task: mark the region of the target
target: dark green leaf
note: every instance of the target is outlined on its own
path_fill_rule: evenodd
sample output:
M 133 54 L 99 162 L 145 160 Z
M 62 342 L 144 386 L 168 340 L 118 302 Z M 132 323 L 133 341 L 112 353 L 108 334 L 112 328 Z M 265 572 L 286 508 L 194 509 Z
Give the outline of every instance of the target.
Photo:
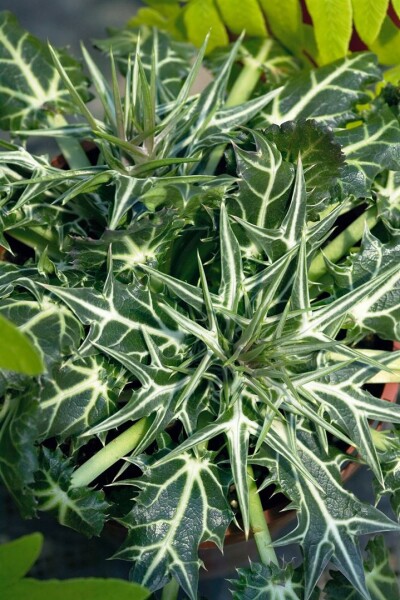
M 339 471 L 340 459 L 332 452 L 329 456 L 324 453 L 310 434 L 298 430 L 298 452 L 302 461 L 311 474 L 316 478 L 324 490 L 317 490 L 310 480 L 306 480 L 290 467 L 284 458 L 255 458 L 254 462 L 267 466 L 271 471 L 270 482 L 275 482 L 293 502 L 293 506 L 298 510 L 298 524 L 294 530 L 276 542 L 279 546 L 295 541 L 301 543 L 304 555 L 305 585 L 305 597 L 309 597 L 328 562 L 331 561 L 345 576 L 364 598 L 368 598 L 365 576 L 360 549 L 356 536 L 384 531 L 399 531 L 400 526 L 370 505 L 361 503 L 353 494 L 343 489 Z
M 197 597 L 198 572 L 201 563 L 197 553 L 199 544 L 204 541 L 212 541 L 221 547 L 225 532 L 232 518 L 232 514 L 226 499 L 226 481 L 223 473 L 207 458 L 197 458 L 185 452 L 178 457 L 165 461 L 161 467 L 147 468 L 140 479 L 130 482 L 141 489 L 136 505 L 123 520 L 129 531 L 127 540 L 115 556 L 118 558 L 136 561 L 131 577 L 154 591 L 162 587 L 168 582 L 169 577 L 173 576 L 192 600 Z
M 398 169 L 400 162 L 400 127 L 398 121 L 388 107 L 385 107 L 377 113 L 371 113 L 363 123 L 355 127 L 340 130 L 335 134 L 336 140 L 341 144 L 347 165 L 344 170 L 342 181 L 345 193 L 357 196 L 370 196 L 372 183 L 377 174 L 387 169 Z
M 303 597 L 304 587 L 299 576 L 299 572 L 295 571 L 289 563 L 283 570 L 273 564 L 266 566 L 259 563 L 251 563 L 249 568 L 244 568 L 238 569 L 238 580 L 230 580 L 233 587 L 233 600 L 260 600 L 263 598 L 270 600 L 299 600 Z
M 16 19 L 11 13 L 5 11 L 0 14 L 0 65 L 2 72 L 2 86 L 0 92 L 0 125 L 6 129 L 13 129 L 34 128 L 46 121 L 48 117 L 57 111 L 68 112 L 75 112 L 76 108 L 69 94 L 55 68 L 49 51 L 46 45 L 20 27 Z M 83 75 L 80 65 L 65 52 L 59 52 L 58 55 L 78 92 L 84 99 L 88 101 L 87 83 Z M 15 88 L 18 81 L 18 89 Z
M 43 447 L 39 467 L 35 477 L 34 492 L 38 503 L 37 510 L 50 511 L 55 514 L 60 523 L 88 536 L 100 535 L 107 517 L 109 505 L 105 500 L 103 491 L 95 491 L 88 488 L 71 488 L 70 483 L 72 473 L 74 469 L 73 463 L 64 456 L 60 450 L 51 451 Z
M 3 410 L 2 421 L 0 425 L 0 472 L 3 482 L 14 499 L 24 517 L 32 517 L 35 513 L 36 502 L 31 487 L 38 464 L 36 443 L 38 431 L 38 404 L 34 397 L 36 388 L 31 385 L 26 390 L 25 394 L 18 393 L 17 397 L 7 396 Z
M 356 118 L 355 106 L 370 100 L 365 87 L 380 80 L 381 76 L 376 64 L 376 59 L 372 54 L 364 53 L 360 53 L 308 72 L 304 72 L 292 78 L 284 87 L 272 104 L 272 110 L 264 110 L 260 122 L 264 119 L 264 124 L 281 124 L 288 121 L 311 118 L 328 125 L 336 127 L 343 125 Z
M 52 367 L 51 373 L 44 378 L 41 386 L 39 399 L 40 405 L 40 437 L 44 439 L 55 436 L 61 441 L 84 432 L 99 422 L 104 420 L 117 410 L 116 402 L 119 393 L 125 382 L 121 370 L 109 364 L 99 357 L 95 356 L 84 359 L 69 361 Z
M 335 138 L 331 129 L 314 120 L 310 120 L 283 123 L 280 127 L 276 125 L 271 126 L 266 132 L 266 136 L 275 143 L 285 160 L 296 163 L 300 154 L 302 160 L 307 196 L 307 206 L 309 210 L 315 206 L 321 211 L 323 204 L 329 201 L 333 194 L 333 187 L 341 174 L 341 170 L 344 164 L 344 157 L 339 144 Z
M 367 558 L 364 563 L 366 571 L 366 580 L 367 588 L 370 593 L 371 600 L 387 600 L 391 599 L 395 600 L 400 597 L 400 592 L 396 576 L 390 566 L 390 557 L 383 536 L 379 536 L 369 541 L 366 548 Z M 324 593 L 327 600 L 335 600 L 339 597 L 344 600 L 363 600 L 364 596 L 360 595 L 343 576 L 340 572 L 331 572 L 332 578 L 324 588 Z

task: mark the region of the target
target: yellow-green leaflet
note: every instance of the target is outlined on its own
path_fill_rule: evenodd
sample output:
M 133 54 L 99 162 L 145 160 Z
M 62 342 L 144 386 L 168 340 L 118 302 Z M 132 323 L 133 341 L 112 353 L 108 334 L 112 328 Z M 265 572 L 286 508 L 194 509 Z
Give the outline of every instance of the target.
M 354 15 L 354 21 L 357 32 L 362 40 L 367 44 L 371 44 L 377 37 L 379 33 L 386 15 L 389 3 L 389 0 L 352 0 L 352 4 Z
M 285 3 L 285 9 L 282 11 L 282 2 L 279 0 L 260 0 L 260 4 L 267 18 L 269 27 L 271 31 L 284 45 L 293 50 L 299 50 L 302 44 L 303 38 L 303 31 L 301 9 L 300 4 L 298 0 L 287 0 Z
M 347 54 L 352 32 L 352 9 L 351 0 L 306 0 L 306 4 L 312 18 L 314 26 L 317 45 L 320 56 L 320 64 L 326 64 L 342 57 Z
M 245 30 L 248 36 L 262 37 L 268 36 L 263 16 L 259 4 L 256 0 L 216 0 L 218 8 L 222 15 L 224 22 L 232 32 L 239 35 Z
M 225 27 L 221 20 L 213 0 L 197 0 L 189 3 L 184 12 L 184 21 L 188 37 L 194 45 L 198 46 L 202 45 L 207 34 L 210 33 L 207 50 L 209 51 L 218 46 L 224 46 L 228 44 L 229 40 Z

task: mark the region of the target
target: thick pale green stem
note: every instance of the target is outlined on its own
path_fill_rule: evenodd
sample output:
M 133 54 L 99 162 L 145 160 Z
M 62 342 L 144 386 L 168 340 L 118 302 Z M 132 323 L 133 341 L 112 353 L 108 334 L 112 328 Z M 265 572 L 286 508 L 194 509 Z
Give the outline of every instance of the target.
M 226 102 L 225 107 L 230 107 L 239 105 L 246 101 L 250 98 L 253 91 L 259 80 L 261 72 L 261 68 L 267 57 L 271 45 L 271 41 L 267 39 L 262 44 L 258 53 L 255 57 L 250 55 L 246 56 L 243 60 L 244 65 L 229 94 Z M 204 172 L 206 174 L 214 174 L 219 163 L 223 155 L 225 149 L 225 145 L 220 145 L 214 149 L 210 156 Z
M 91 166 L 89 160 L 78 139 L 71 137 L 56 137 L 56 141 L 63 156 L 71 169 L 79 169 Z M 57 115 L 49 120 L 50 127 L 64 127 L 68 122 L 60 115 Z
M 72 475 L 71 482 L 71 487 L 83 487 L 88 485 L 100 475 L 119 460 L 134 450 L 141 440 L 147 431 L 153 418 L 147 417 L 140 420 L 109 443 L 76 470 Z
M 171 579 L 171 581 L 164 587 L 161 600 L 176 600 L 178 596 L 179 590 L 179 585 L 175 579 Z
M 225 106 L 230 107 L 238 105 L 248 100 L 250 97 L 259 80 L 263 64 L 267 58 L 271 45 L 271 40 L 267 39 L 263 41 L 263 42 L 258 53 L 255 57 L 251 55 L 246 56 L 243 60 L 244 66 L 233 86 L 230 92 Z
M 249 510 L 250 524 L 261 560 L 263 564 L 268 565 L 272 563 L 279 565 L 279 563 L 275 551 L 274 551 L 270 534 L 263 510 L 262 504 L 260 498 L 257 488 L 252 467 L 248 465 L 247 472 L 247 478 L 249 494 Z
M 343 257 L 352 246 L 360 241 L 363 235 L 366 224 L 371 230 L 377 222 L 377 212 L 375 207 L 371 207 L 361 215 L 335 238 L 323 249 L 323 253 L 319 253 L 314 259 L 311 264 L 308 276 L 310 280 L 315 281 L 319 280 L 327 272 L 327 268 L 323 254 L 328 258 L 331 262 L 335 263 Z
M 385 370 L 380 371 L 370 378 L 367 383 L 396 383 L 400 382 L 400 358 L 395 358 L 385 365 L 392 370 L 392 373 Z M 339 352 L 328 352 L 327 355 L 328 360 L 339 361 L 347 361 L 349 357 L 346 355 Z M 357 351 L 367 356 L 371 356 L 379 360 L 379 355 L 383 354 L 380 350 L 366 349 L 359 349 L 358 347 Z
M 35 226 L 37 227 L 17 228 L 8 230 L 7 233 L 11 237 L 22 242 L 29 247 L 35 250 L 43 251 L 47 249 L 49 257 L 53 259 L 62 259 L 62 254 L 55 240 L 54 239 L 50 228 Z

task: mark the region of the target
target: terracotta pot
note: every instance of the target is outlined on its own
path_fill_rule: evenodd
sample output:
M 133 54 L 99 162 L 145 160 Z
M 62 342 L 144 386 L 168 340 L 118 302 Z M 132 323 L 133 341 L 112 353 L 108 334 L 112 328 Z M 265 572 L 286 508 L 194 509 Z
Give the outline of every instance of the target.
M 95 143 L 91 141 L 82 141 L 81 145 L 87 156 L 90 162 L 93 166 L 96 165 L 97 160 L 99 155 L 99 151 Z M 69 168 L 68 163 L 62 154 L 56 156 L 52 159 L 50 164 L 54 167 L 63 170 L 68 170 Z

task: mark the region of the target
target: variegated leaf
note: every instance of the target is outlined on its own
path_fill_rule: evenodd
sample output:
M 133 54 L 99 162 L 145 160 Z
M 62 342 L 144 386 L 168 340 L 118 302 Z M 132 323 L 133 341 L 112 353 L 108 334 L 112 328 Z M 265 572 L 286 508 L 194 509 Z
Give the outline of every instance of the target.
M 241 104 L 241 106 L 224 107 L 218 110 L 208 123 L 206 128 L 202 132 L 202 134 L 199 140 L 203 144 L 217 134 L 227 134 L 232 130 L 247 123 L 261 111 L 265 107 L 269 105 L 279 92 L 279 88 Z
M 230 461 L 230 467 L 237 497 L 239 502 L 244 530 L 247 536 L 249 532 L 249 514 L 248 499 L 247 466 L 250 436 L 260 434 L 261 428 L 260 410 L 254 406 L 258 399 L 251 387 L 238 379 L 235 385 L 234 396 L 225 400 L 231 405 L 213 422 L 198 430 L 181 444 L 177 449 L 171 451 L 171 458 L 196 446 L 223 434 L 227 442 Z M 265 441 L 275 451 L 284 455 L 307 478 L 308 474 L 291 447 L 289 434 L 283 423 L 276 421 L 274 426 L 269 431 Z M 159 464 L 163 463 L 165 459 L 160 459 Z
M 259 226 L 237 218 L 236 219 L 242 227 L 253 244 L 263 252 L 273 262 L 279 259 L 294 248 L 299 245 L 306 222 L 307 204 L 306 187 L 302 162 L 300 156 L 298 157 L 296 174 L 293 191 L 280 222 L 276 223 L 273 227 L 269 227 L 269 219 L 272 214 L 266 214 L 265 227 Z M 265 204 L 269 204 L 266 199 Z
M 400 520 L 400 442 L 400 430 L 398 427 L 393 430 L 393 438 L 390 436 L 388 447 L 385 452 L 380 453 L 379 457 L 381 462 L 384 479 L 384 488 L 376 486 L 377 495 L 379 499 L 384 495 L 388 496 L 392 507 L 396 517 Z
M 141 30 L 141 34 L 145 36 L 140 45 L 140 54 L 145 72 L 149 75 L 152 67 L 152 52 L 155 51 L 155 58 L 158 71 L 158 75 L 156 79 L 158 100 L 161 105 L 175 100 L 178 95 L 182 85 L 190 70 L 190 61 L 194 52 L 191 46 L 175 42 L 160 30 L 155 30 L 154 35 Z M 107 38 L 100 40 L 96 40 L 96 46 L 106 52 L 112 52 L 125 75 L 128 65 L 127 57 L 131 55 L 139 42 L 137 29 L 125 28 L 120 30 L 113 30 Z
M 304 587 L 299 576 L 299 572 L 294 570 L 290 564 L 282 569 L 272 563 L 268 566 L 258 563 L 251 562 L 250 567 L 238 569 L 238 578 L 230 582 L 233 586 L 233 600 L 261 600 L 264 598 L 270 600 L 299 600 L 303 597 Z
M 198 572 L 201 563 L 198 557 L 198 545 L 204 541 L 212 541 L 221 548 L 225 532 L 233 516 L 226 499 L 226 487 L 229 481 L 224 473 L 206 457 L 196 458 L 188 453 L 183 453 L 173 458 L 166 458 L 162 466 L 147 467 L 140 479 L 127 482 L 139 487 L 141 491 L 133 508 L 123 519 L 123 523 L 128 529 L 128 537 L 115 557 L 135 562 L 131 577 L 154 591 L 164 586 L 168 581 L 169 577 L 174 576 L 191 600 L 197 599 Z
M 394 235 L 388 242 L 383 243 L 366 229 L 358 252 L 351 255 L 346 264 L 337 266 L 330 263 L 329 269 L 337 286 L 337 295 L 350 292 L 366 282 L 373 279 L 379 275 L 383 263 L 386 267 L 398 265 L 398 257 L 400 250 L 400 237 Z M 400 335 L 400 269 L 397 275 L 395 274 L 386 282 L 360 304 L 351 309 L 349 313 L 353 319 L 357 331 L 365 333 L 373 331 L 385 339 L 392 340 L 398 339 Z
M 120 369 L 108 364 L 97 356 L 94 356 L 72 362 L 68 361 L 52 367 L 51 372 L 42 381 L 39 398 L 40 404 L 40 419 L 39 436 L 44 439 L 56 436 L 60 441 L 79 434 L 110 416 L 117 408 L 116 403 L 119 393 L 125 382 Z
M 79 322 L 67 307 L 53 302 L 49 296 L 44 296 L 39 303 L 28 296 L 16 296 L 12 298 L 5 298 L 0 303 L 0 311 L 2 315 L 8 318 L 29 336 L 39 351 L 48 368 L 62 356 L 69 354 L 77 348 L 82 338 L 83 331 Z
M 384 536 L 379 536 L 369 541 L 366 548 L 367 554 L 367 558 L 364 562 L 367 588 L 370 594 L 371 600 L 388 600 L 389 598 L 394 600 L 400 596 L 400 592 L 397 579 L 395 574 L 390 567 L 390 556 L 385 544 Z M 330 573 L 331 578 L 324 588 L 324 596 L 326 600 L 335 600 L 339 597 L 343 600 L 363 600 L 364 598 L 343 576 L 340 572 L 331 572 Z
M 326 455 L 320 450 L 311 433 L 298 431 L 298 453 L 307 469 L 322 485 L 323 491 L 317 489 L 309 479 L 305 480 L 283 457 L 261 456 L 252 459 L 256 463 L 267 467 L 272 471 L 268 481 L 276 483 L 292 501 L 298 512 L 298 524 L 294 530 L 277 541 L 277 546 L 299 541 L 303 549 L 305 576 L 305 598 L 309 598 L 328 561 L 339 569 L 364 598 L 369 598 L 366 584 L 361 552 L 356 538 L 363 534 L 371 534 L 383 531 L 400 531 L 400 526 L 374 507 L 362 503 L 351 493 L 342 487 L 339 468 L 341 458 L 334 454 Z
M 145 264 L 139 266 L 156 281 L 161 282 L 172 295 L 174 295 L 188 305 L 200 312 L 204 306 L 204 299 L 201 290 L 196 286 L 187 283 L 153 268 Z M 215 296 L 215 304 L 218 304 L 218 298 Z
M 73 469 L 72 461 L 64 458 L 59 449 L 52 451 L 43 447 L 38 470 L 35 475 L 34 493 L 38 503 L 38 511 L 49 511 L 56 514 L 60 523 L 88 536 L 100 535 L 108 515 L 109 504 L 105 500 L 103 491 L 96 491 L 89 488 L 70 488 L 70 480 Z
M 247 37 L 243 40 L 237 62 L 233 65 L 231 78 L 232 82 L 236 81 L 244 65 L 258 65 L 263 77 L 258 81 L 257 90 L 259 94 L 265 93 L 282 85 L 289 79 L 300 71 L 301 66 L 299 61 L 274 39 L 272 37 L 263 39 Z M 214 51 L 211 58 L 208 62 L 208 67 L 213 74 L 226 60 L 227 51 L 229 52 L 229 46 Z
M 396 234 L 400 234 L 400 171 L 390 171 L 385 174 L 383 181 L 375 181 L 375 188 L 377 192 L 377 207 L 379 217 L 392 228 L 397 231 Z
M 239 194 L 228 204 L 228 213 L 240 217 L 242 220 L 261 228 L 272 228 L 280 225 L 286 212 L 286 208 L 290 195 L 294 173 L 292 165 L 283 161 L 282 156 L 274 144 L 270 142 L 259 132 L 253 130 L 252 135 L 256 145 L 256 151 L 248 151 L 236 146 L 235 151 L 239 172 L 241 179 L 239 183 Z M 239 239 L 240 243 L 248 246 L 249 242 L 244 241 L 242 234 Z
M 183 146 L 195 147 L 196 143 L 202 136 L 212 122 L 216 117 L 218 111 L 222 109 L 226 100 L 226 94 L 228 83 L 230 73 L 238 52 L 241 39 L 239 39 L 234 44 L 226 60 L 223 64 L 213 80 L 201 94 L 197 98 L 194 105 L 189 114 L 190 117 L 193 121 L 192 133 L 183 142 Z
M 4 298 L 10 295 L 18 284 L 18 280 L 22 278 L 27 279 L 34 278 L 37 274 L 36 268 L 32 267 L 24 267 L 22 268 L 15 265 L 1 260 L 0 265 L 0 297 Z
M 147 189 L 149 189 L 152 183 L 150 179 L 137 179 L 133 177 L 118 175 L 116 179 L 115 192 L 114 201 L 109 223 L 109 228 L 112 230 L 117 228 L 126 214 L 133 206 L 139 202 L 141 195 L 145 193 Z
M 6 129 L 19 129 L 36 127 L 41 123 L 46 123 L 48 117 L 57 111 L 74 112 L 75 108 L 69 93 L 64 84 L 54 65 L 49 51 L 46 45 L 22 29 L 13 15 L 7 11 L 3 11 L 0 15 L 0 67 L 2 71 L 2 78 L 0 88 L 0 125 Z M 87 82 L 78 63 L 63 51 L 59 55 L 66 69 L 78 92 L 84 100 L 88 100 Z
M 360 387 L 367 381 L 380 369 L 367 364 L 363 366 L 359 363 L 355 362 L 331 373 L 322 379 L 301 384 L 302 375 L 295 379 L 295 384 L 300 393 L 313 400 L 317 407 L 321 407 L 329 413 L 332 419 L 353 441 L 364 459 L 371 467 L 381 484 L 385 485 L 376 449 L 372 439 L 369 420 L 374 420 L 392 423 L 400 423 L 400 406 L 391 404 L 375 397 Z M 390 363 L 393 357 L 391 352 L 379 356 L 379 362 L 383 365 Z
M 388 169 L 398 170 L 400 162 L 400 128 L 398 120 L 389 108 L 385 107 L 377 113 L 371 113 L 364 122 L 356 127 L 341 129 L 335 133 L 335 137 L 342 147 L 343 152 L 346 158 L 346 166 L 343 173 L 341 184 L 346 194 L 353 194 L 358 197 L 371 196 L 371 185 L 377 174 Z
M 291 79 L 273 101 L 271 108 L 263 111 L 257 121 L 258 125 L 276 124 L 280 125 L 286 121 L 311 118 L 330 126 L 338 127 L 356 118 L 355 106 L 369 100 L 366 90 L 367 86 L 380 80 L 381 76 L 374 55 L 366 53 L 355 53 L 349 57 L 308 72 L 304 72 Z
M 222 205 L 221 210 L 220 233 L 221 274 L 221 282 L 219 290 L 222 305 L 228 309 L 236 312 L 240 297 L 240 288 L 242 284 L 243 277 L 243 270 L 239 243 L 233 232 L 229 222 L 229 217 L 225 205 Z
M 140 360 L 148 356 L 148 349 L 143 336 L 143 330 L 159 344 L 162 350 L 173 355 L 180 352 L 185 335 L 176 328 L 171 320 L 159 306 L 158 302 L 148 289 L 135 280 L 132 284 L 126 285 L 119 282 L 110 274 L 106 282 L 103 293 L 93 288 L 65 288 L 54 286 L 44 286 L 58 297 L 73 310 L 82 324 L 90 326 L 90 331 L 80 351 L 90 353 L 95 343 L 126 354 Z
M 374 318 L 374 307 L 379 315 L 379 301 L 394 287 L 398 286 L 400 271 L 400 267 L 396 264 L 378 272 L 373 279 L 369 279 L 337 299 L 328 304 L 317 309 L 314 313 L 308 324 L 302 332 L 306 334 L 318 331 L 322 334 L 323 332 L 328 335 L 337 334 L 339 328 L 343 326 L 345 316 L 347 315 L 351 318 L 348 327 L 356 326 L 368 328 L 368 319 Z M 386 315 L 384 306 L 381 315 L 391 319 L 391 310 L 388 310 Z M 393 309 L 396 310 L 397 304 Z
M 106 230 L 99 240 L 80 238 L 73 239 L 69 252 L 74 261 L 74 266 L 86 272 L 105 267 L 110 249 L 113 261 L 113 270 L 116 275 L 123 275 L 129 279 L 132 268 L 141 263 L 148 263 L 154 266 L 162 264 L 164 256 L 170 251 L 172 242 L 179 234 L 185 224 L 185 220 L 179 217 L 173 209 L 162 209 L 156 213 L 144 215 L 138 218 L 128 227 L 121 230 L 114 231 Z
M 151 339 L 145 336 L 150 356 L 151 363 L 147 364 L 126 353 L 96 344 L 104 353 L 117 360 L 137 378 L 141 385 L 138 390 L 133 391 L 126 404 L 118 411 L 88 431 L 87 435 L 97 434 L 114 429 L 126 423 L 137 420 L 145 416 L 154 415 L 154 419 L 134 451 L 139 454 L 166 426 L 171 420 L 180 416 L 186 427 L 190 430 L 199 413 L 205 408 L 205 398 L 197 393 L 197 388 L 200 383 L 201 379 L 188 376 L 179 371 L 179 360 L 168 360 L 159 352 Z M 190 402 L 191 415 L 186 413 L 187 406 L 181 406 L 180 414 L 176 412 L 178 407 L 186 401 Z

